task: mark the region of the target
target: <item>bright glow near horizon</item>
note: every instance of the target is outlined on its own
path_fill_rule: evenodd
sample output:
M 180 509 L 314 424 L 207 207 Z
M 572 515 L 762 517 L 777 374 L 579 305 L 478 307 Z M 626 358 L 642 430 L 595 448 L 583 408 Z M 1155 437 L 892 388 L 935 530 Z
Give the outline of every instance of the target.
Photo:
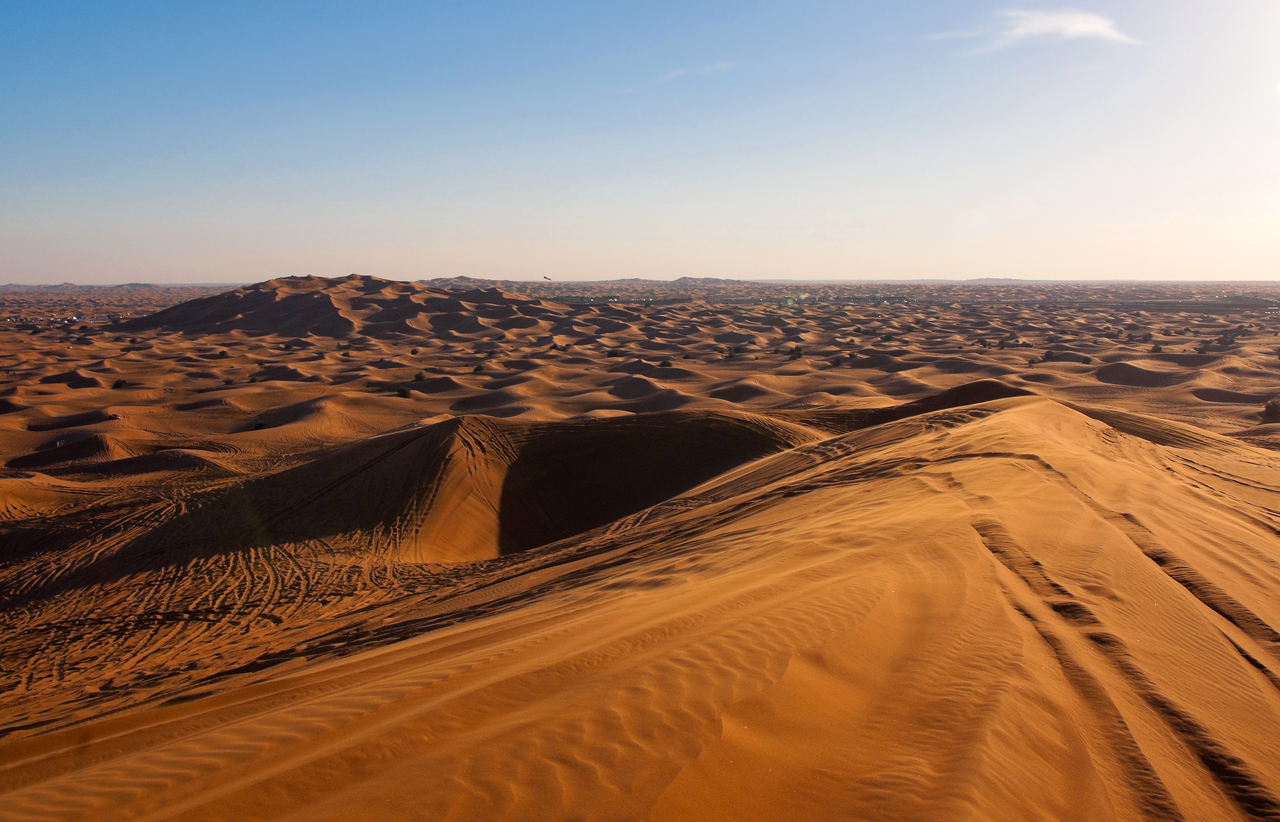
M 248 281 L 292 274 L 582 279 L 622 277 L 861 278 L 1280 279 L 1280 2 L 1100 2 L 1063 7 L 979 2 L 649 3 L 638 4 L 392 3 L 52 4 L 14 1 L 0 11 L 0 282 Z

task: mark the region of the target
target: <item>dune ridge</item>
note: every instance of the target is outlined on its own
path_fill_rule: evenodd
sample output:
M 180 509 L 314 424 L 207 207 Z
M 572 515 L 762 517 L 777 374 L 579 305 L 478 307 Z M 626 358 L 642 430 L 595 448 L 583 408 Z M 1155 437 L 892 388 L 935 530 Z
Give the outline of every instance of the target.
M 586 531 L 655 504 L 739 464 L 820 436 L 799 425 L 747 414 L 724 412 L 693 416 L 672 413 L 548 424 L 524 423 L 466 416 L 380 435 L 336 448 L 304 464 L 217 489 L 187 504 L 191 510 L 127 550 L 128 554 L 174 562 L 204 553 L 322 541 L 330 550 L 344 550 L 402 561 L 447 564 L 488 559 L 533 548 Z M 117 567 L 132 568 L 132 562 L 119 554 L 110 561 Z
M 7 805 L 17 815 L 94 816 L 98 786 L 110 787 L 116 819 L 160 807 L 189 819 L 292 812 L 338 819 L 375 800 L 382 812 L 444 818 L 621 814 L 676 819 L 708 814 L 760 819 L 827 814 L 939 819 L 975 806 L 992 815 L 1086 818 L 1268 818 L 1280 807 L 1276 609 L 1280 546 L 1274 513 L 1280 467 L 1268 453 L 1212 434 L 1171 446 L 1114 427 L 1092 415 L 1035 395 L 984 397 L 982 388 L 962 394 L 835 434 L 794 439 L 623 519 L 538 549 L 456 567 L 447 589 L 399 580 L 394 599 L 366 591 L 319 623 L 307 617 L 307 605 L 243 646 L 240 664 L 221 676 L 158 689 L 148 726 L 118 736 L 128 712 L 33 735 L 12 732 L 0 746 Z M 230 643 L 183 637 L 171 663 Z M 74 735 L 92 740 L 73 762 L 55 753 Z M 1147 419 L 1150 430 L 1177 431 L 1180 425 Z M 1188 653 L 1201 660 L 1195 678 L 1185 675 Z M 453 433 L 468 427 L 452 421 L 430 427 Z M 154 768 L 183 777 L 157 783 Z M 154 639 L 170 648 L 181 630 Z

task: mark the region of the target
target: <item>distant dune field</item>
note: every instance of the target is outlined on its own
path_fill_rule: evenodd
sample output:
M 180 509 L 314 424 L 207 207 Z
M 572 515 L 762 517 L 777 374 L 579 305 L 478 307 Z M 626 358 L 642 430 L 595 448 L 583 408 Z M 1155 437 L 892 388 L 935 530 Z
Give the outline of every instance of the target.
M 686 284 L 687 300 L 628 286 L 618 303 L 515 294 L 481 283 L 404 283 L 358 277 L 281 279 L 187 300 L 141 318 L 63 323 L 25 315 L 0 333 L 0 819 L 863 820 L 1280 820 L 1280 453 L 1280 416 L 1263 408 L 1280 390 L 1279 324 L 1271 298 L 1073 290 L 1066 286 L 915 287 L 914 297 L 786 299 L 777 286 Z

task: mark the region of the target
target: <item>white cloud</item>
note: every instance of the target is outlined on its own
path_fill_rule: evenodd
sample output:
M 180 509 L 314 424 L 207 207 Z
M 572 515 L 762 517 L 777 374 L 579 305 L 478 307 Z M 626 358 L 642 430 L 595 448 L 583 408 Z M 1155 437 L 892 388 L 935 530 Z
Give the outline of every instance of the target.
M 1006 10 L 1003 14 L 1004 26 L 998 37 L 996 48 L 1026 40 L 1045 37 L 1063 40 L 1089 38 L 1102 39 L 1120 43 L 1137 44 L 1136 40 L 1121 32 L 1115 21 L 1095 13 L 1070 10 L 1051 11 Z
M 993 51 L 1026 41 L 1041 39 L 1067 40 L 1086 39 L 1098 39 L 1125 44 L 1136 44 L 1140 42 L 1121 31 L 1115 21 L 1100 14 L 1068 9 L 1055 11 L 1011 9 L 1000 12 L 999 30 L 977 31 L 955 31 L 926 35 L 923 39 L 929 41 L 990 38 L 989 44 L 976 50 L 980 53 Z

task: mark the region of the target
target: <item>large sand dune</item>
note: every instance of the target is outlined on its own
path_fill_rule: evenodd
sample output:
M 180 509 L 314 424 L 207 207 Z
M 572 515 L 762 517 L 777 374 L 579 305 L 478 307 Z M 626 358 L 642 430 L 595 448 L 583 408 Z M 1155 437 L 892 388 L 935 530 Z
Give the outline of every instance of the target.
M 0 817 L 16 819 L 1145 819 L 1280 820 L 1280 460 L 1257 413 L 1275 381 L 1264 325 L 1191 363 L 1125 345 L 1030 366 L 1019 349 L 969 346 L 945 357 L 923 340 L 888 341 L 837 365 L 773 352 L 779 332 L 802 338 L 805 351 L 850 333 L 860 308 L 806 309 L 808 330 L 753 322 L 758 348 L 715 353 L 713 337 L 780 311 L 772 306 L 601 307 L 356 280 L 262 286 L 175 307 L 133 327 L 28 350 L 0 411 L 3 641 L 0 645 Z M 500 328 L 498 353 L 447 350 L 431 319 L 452 314 L 493 329 L 486 305 L 547 325 Z M 680 339 L 661 356 L 606 356 L 616 339 L 543 342 L 609 315 L 640 340 Z M 41 379 L 76 370 L 137 381 L 121 390 Z M 303 299 L 322 330 L 303 333 L 277 305 Z M 283 364 L 302 379 L 244 379 Z M 411 367 L 428 373 L 406 381 L 378 375 Z M 276 334 L 248 334 L 257 312 Z M 959 307 L 930 322 L 968 322 Z

